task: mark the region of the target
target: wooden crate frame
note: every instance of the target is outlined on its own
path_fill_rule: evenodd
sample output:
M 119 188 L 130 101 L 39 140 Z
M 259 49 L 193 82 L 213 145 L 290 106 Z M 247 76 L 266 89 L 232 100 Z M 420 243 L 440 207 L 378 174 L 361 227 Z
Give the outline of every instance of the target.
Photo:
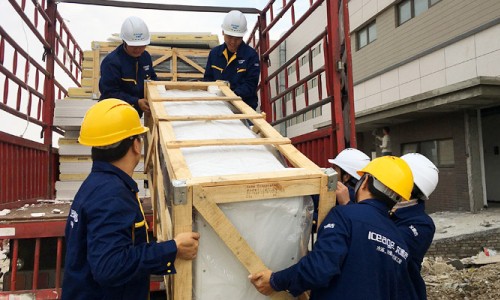
M 157 72 L 158 77 L 167 80 L 175 81 L 184 80 L 199 80 L 203 78 L 204 71 L 205 66 L 201 66 L 188 57 L 208 57 L 210 49 L 175 48 L 159 46 L 147 46 L 146 49 L 152 56 L 160 56 L 153 61 L 153 67 L 171 60 L 172 62 L 171 72 Z M 84 51 L 84 57 L 82 75 L 82 88 L 74 88 L 69 91 L 69 96 L 73 98 L 89 98 L 98 99 L 100 95 L 98 84 L 100 77 L 100 65 L 102 58 L 119 46 L 122 42 L 92 42 L 92 50 Z M 179 72 L 178 67 L 180 60 L 194 68 L 197 72 L 189 73 Z
M 193 209 L 201 214 L 250 274 L 267 268 L 218 206 L 219 203 L 227 203 L 312 195 L 320 194 L 318 222 L 322 221 L 328 212 L 335 204 L 336 173 L 329 168 L 326 173 L 295 148 L 288 138 L 284 138 L 266 121 L 262 114 L 256 112 L 233 93 L 226 83 L 218 82 L 165 82 L 156 81 L 146 83 L 145 92 L 150 105 L 152 119 L 147 122 L 151 128 L 148 138 L 149 147 L 146 154 L 145 170 L 148 174 L 153 207 L 153 215 L 154 232 L 159 241 L 167 240 L 182 232 L 193 231 Z M 234 175 L 195 177 L 191 175 L 180 148 L 185 147 L 195 147 L 208 145 L 273 145 L 294 169 L 281 171 Z M 251 119 L 253 123 L 253 131 L 260 135 L 260 138 L 244 139 L 180 141 L 176 139 L 171 121 L 211 120 L 215 119 Z M 211 116 L 168 116 L 162 103 L 170 101 L 201 101 L 228 101 L 240 112 L 233 115 Z M 165 277 L 169 299 L 180 300 L 192 300 L 192 261 L 178 260 L 174 263 L 178 274 L 170 278 Z M 187 90 L 197 89 L 207 90 L 208 86 L 217 85 L 225 96 L 206 98 L 195 97 L 187 98 L 161 97 L 156 86 L 163 85 L 168 90 L 174 89 Z M 283 292 L 272 294 L 271 299 L 291 299 L 288 293 Z

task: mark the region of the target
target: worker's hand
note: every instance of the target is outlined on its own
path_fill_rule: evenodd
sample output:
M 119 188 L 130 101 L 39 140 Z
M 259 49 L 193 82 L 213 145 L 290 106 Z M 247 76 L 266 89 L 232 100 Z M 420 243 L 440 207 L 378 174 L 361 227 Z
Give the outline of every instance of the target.
M 177 246 L 177 258 L 187 260 L 191 260 L 195 258 L 197 254 L 199 242 L 200 234 L 196 232 L 185 232 L 177 235 L 174 239 Z
M 339 181 L 337 181 L 337 188 L 335 192 L 336 196 L 336 199 L 339 205 L 344 205 L 348 204 L 350 200 L 349 191 L 347 187 L 342 183 Z
M 267 296 L 268 295 L 272 294 L 274 291 L 270 284 L 270 279 L 272 272 L 272 271 L 267 269 L 267 270 L 252 274 L 248 276 L 251 282 L 260 293 Z
M 144 112 L 150 113 L 150 109 L 148 101 L 146 99 L 142 98 L 143 99 L 139 99 L 138 102 L 139 108 Z

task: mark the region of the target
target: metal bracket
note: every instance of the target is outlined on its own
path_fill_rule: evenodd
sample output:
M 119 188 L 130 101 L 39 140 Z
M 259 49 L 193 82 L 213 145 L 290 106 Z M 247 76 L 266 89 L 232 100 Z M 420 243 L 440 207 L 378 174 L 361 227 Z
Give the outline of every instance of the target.
M 328 178 L 327 183 L 328 191 L 335 191 L 336 189 L 338 178 L 338 173 L 332 168 L 325 168 L 324 171 Z
M 183 205 L 187 204 L 187 185 L 186 180 L 172 180 L 173 199 L 174 205 Z

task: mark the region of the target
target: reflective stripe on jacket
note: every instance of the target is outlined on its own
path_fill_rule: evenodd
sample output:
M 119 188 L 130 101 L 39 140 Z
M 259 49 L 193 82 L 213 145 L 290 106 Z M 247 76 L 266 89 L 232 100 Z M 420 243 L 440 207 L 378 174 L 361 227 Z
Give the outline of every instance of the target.
M 62 298 L 67 300 L 90 299 L 147 299 L 149 294 L 149 282 L 150 274 L 172 274 L 176 272 L 173 264 L 178 250 L 174 240 L 158 243 L 154 242 L 148 243 L 146 222 L 136 195 L 138 191 L 136 182 L 127 174 L 118 168 L 108 163 L 96 161 L 93 165 L 91 173 L 83 183 L 73 201 L 67 221 L 65 233 L 66 239 L 66 251 Z
M 125 52 L 123 43 L 105 57 L 101 64 L 100 71 L 101 77 L 99 83 L 99 89 L 101 94 L 100 99 L 115 98 L 123 100 L 132 105 L 138 112 L 141 117 L 142 111 L 138 105 L 138 100 L 144 98 L 144 80 L 157 80 L 157 76 L 153 68 L 150 54 L 145 50 L 139 58 L 131 57 Z
M 220 45 L 212 49 L 208 57 L 204 75 L 204 81 L 215 81 L 220 80 L 229 81 L 231 89 L 234 93 L 242 98 L 248 105 L 254 109 L 258 107 L 257 89 L 260 73 L 260 67 L 258 53 L 252 48 L 243 42 L 236 51 L 230 58 L 225 44 Z

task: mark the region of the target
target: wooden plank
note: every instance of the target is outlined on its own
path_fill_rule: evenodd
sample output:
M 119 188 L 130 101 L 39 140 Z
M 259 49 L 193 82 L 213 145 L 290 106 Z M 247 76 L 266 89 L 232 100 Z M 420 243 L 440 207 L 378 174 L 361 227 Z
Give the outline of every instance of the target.
M 260 200 L 267 199 L 287 198 L 292 197 L 306 196 L 318 194 L 320 187 L 320 179 L 319 177 L 307 179 L 296 178 L 292 180 L 283 181 L 255 180 L 251 183 L 234 185 L 216 186 L 203 186 L 204 193 L 208 198 L 213 199 L 216 204 L 229 203 Z
M 335 206 L 336 200 L 335 190 L 328 191 L 328 177 L 326 174 L 322 176 L 321 181 L 319 197 L 317 226 L 319 227 L 330 210 Z
M 174 283 L 174 300 L 181 300 L 192 299 L 193 282 L 192 269 L 192 260 L 179 260 L 175 260 L 175 266 L 177 273 L 173 279 Z M 190 232 L 193 230 L 192 225 L 193 222 L 192 217 L 193 198 L 192 200 L 192 188 L 188 186 L 187 203 L 184 205 L 176 205 L 172 206 L 174 222 L 173 234 L 174 238 L 178 234 L 184 232 Z
M 226 146 L 249 145 L 277 145 L 291 143 L 290 139 L 286 138 L 250 138 L 246 139 L 224 139 L 202 140 L 194 140 L 172 141 L 166 143 L 168 148 L 185 148 L 192 147 L 215 146 Z
M 92 92 L 95 98 L 99 100 L 100 94 L 99 88 L 100 72 L 100 53 L 98 50 L 94 50 L 93 56 L 94 54 L 93 62 L 94 62 L 92 78 L 93 84 L 92 88 Z
M 218 82 L 181 82 L 159 81 L 155 81 L 151 84 L 154 85 L 165 85 L 167 90 L 168 89 L 190 90 L 194 90 L 198 89 L 207 90 L 208 86 L 218 86 L 220 87 L 229 85 L 225 82 L 220 81 Z M 234 97 L 238 97 L 233 93 L 231 92 Z
M 170 49 L 169 51 L 170 52 L 166 54 L 157 59 L 152 63 L 153 67 L 154 67 L 163 62 L 171 58 L 172 57 L 172 53 Z
M 205 71 L 205 69 L 190 59 L 184 55 L 178 52 L 177 53 L 177 57 L 181 59 L 193 67 L 201 73 L 204 73 Z
M 82 72 L 82 78 L 92 78 L 93 74 L 93 70 L 89 69 L 83 69 Z
M 82 68 L 89 69 L 93 68 L 94 64 L 95 63 L 91 60 L 84 60 L 82 63 Z
M 231 251 L 247 270 L 251 274 L 259 272 L 263 270 L 268 269 L 257 254 L 253 250 L 232 223 L 227 218 L 217 205 L 211 199 L 206 197 L 202 188 L 194 187 L 193 190 L 193 205 L 196 209 L 210 225 Z M 271 299 L 292 299 L 291 295 L 285 292 L 271 294 Z
M 180 149 L 167 149 L 166 146 L 167 141 L 175 140 L 175 135 L 172 127 L 169 122 L 159 122 L 159 128 L 160 132 L 159 136 L 160 140 L 161 150 L 166 157 L 164 157 L 166 166 L 171 177 L 171 179 L 187 179 L 192 177 L 186 162 L 182 153 Z
M 92 90 L 88 88 L 81 88 L 72 87 L 68 88 L 68 94 L 70 97 L 74 97 L 91 98 L 92 96 Z
M 217 205 L 213 201 L 211 198 L 207 198 L 203 188 L 199 187 L 193 187 L 193 204 L 195 208 L 211 226 L 214 230 L 243 265 L 251 274 L 266 269 L 266 267 L 259 257 L 255 253 L 231 222 L 227 218 Z
M 93 60 L 93 51 L 91 50 L 87 50 L 83 52 L 83 59 L 86 60 Z
M 92 88 L 93 86 L 93 79 L 91 78 L 82 78 L 81 83 L 82 87 L 88 88 Z
M 160 95 L 160 98 L 154 98 L 150 100 L 154 101 L 175 102 L 181 102 L 202 101 L 229 101 L 240 100 L 241 102 L 241 98 L 237 97 L 226 97 L 222 96 L 204 97 L 161 97 Z
M 202 115 L 180 116 L 173 116 L 169 115 L 161 116 L 163 115 L 158 116 L 158 120 L 163 121 L 196 121 L 219 120 L 231 120 L 254 119 L 259 119 L 264 117 L 260 114 L 252 114 L 254 115 L 246 114 L 233 114 L 229 115 Z
M 177 77 L 178 66 L 177 61 L 177 54 L 174 50 L 172 53 L 172 70 L 173 74 L 172 79 L 173 81 L 177 81 L 178 78 Z

